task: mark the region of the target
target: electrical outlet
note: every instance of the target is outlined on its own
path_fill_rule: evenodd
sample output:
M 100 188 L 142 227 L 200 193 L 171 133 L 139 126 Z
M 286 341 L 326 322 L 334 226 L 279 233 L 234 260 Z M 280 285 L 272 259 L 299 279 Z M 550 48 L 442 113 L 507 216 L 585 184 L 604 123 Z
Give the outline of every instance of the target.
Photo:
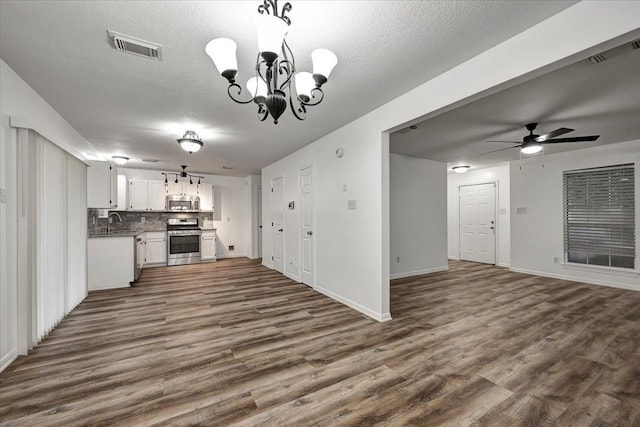
M 553 260 L 554 263 L 559 263 L 559 257 L 554 257 Z
M 234 251 L 235 248 L 234 245 L 229 245 L 228 248 L 229 251 Z
M 144 223 L 145 223 L 146 220 L 145 217 L 141 217 L 141 222 Z

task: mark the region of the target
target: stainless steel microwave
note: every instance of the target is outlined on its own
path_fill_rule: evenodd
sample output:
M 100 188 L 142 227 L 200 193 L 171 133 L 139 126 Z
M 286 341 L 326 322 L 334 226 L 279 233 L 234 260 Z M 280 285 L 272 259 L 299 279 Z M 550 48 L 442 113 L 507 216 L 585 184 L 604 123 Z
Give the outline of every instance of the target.
M 200 211 L 200 200 L 199 196 L 187 195 L 166 195 L 166 211 L 185 212 L 196 212 Z

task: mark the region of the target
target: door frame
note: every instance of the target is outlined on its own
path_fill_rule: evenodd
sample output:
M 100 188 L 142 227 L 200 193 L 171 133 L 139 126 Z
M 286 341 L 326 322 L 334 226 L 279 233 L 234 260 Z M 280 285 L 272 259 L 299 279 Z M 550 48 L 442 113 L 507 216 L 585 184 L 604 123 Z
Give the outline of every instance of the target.
M 495 223 L 495 239 L 494 243 L 495 251 L 495 261 L 494 265 L 498 267 L 499 253 L 499 236 L 500 230 L 499 207 L 499 180 L 487 180 L 489 181 L 484 181 L 461 184 L 458 184 L 457 189 L 457 212 L 458 218 L 457 228 L 458 260 L 461 260 L 461 249 L 460 220 L 461 216 L 460 207 L 460 191 L 461 187 L 489 184 L 494 184 L 494 201 Z
M 299 271 L 299 282 L 311 287 L 312 289 L 315 288 L 315 282 L 316 274 L 315 276 L 316 264 L 316 238 L 315 234 L 316 224 L 314 188 L 315 180 L 315 168 L 313 163 L 309 163 L 298 168 L 298 201 L 300 208 L 298 211 L 298 249 Z M 313 268 L 311 282 L 310 284 L 303 282 L 302 265 L 303 260 L 302 255 L 302 243 L 303 235 L 301 234 L 302 222 L 302 204 L 301 181 L 302 171 L 307 168 L 311 168 L 312 190 L 312 222 L 311 227 L 314 234 L 312 240 L 312 262 Z
M 285 197 L 284 193 L 285 189 L 285 179 L 284 175 L 282 175 L 271 179 L 270 184 L 270 196 L 269 200 L 270 222 L 272 222 L 272 226 L 270 227 L 271 253 L 272 258 L 271 263 L 271 268 L 276 271 L 280 272 L 281 274 L 285 274 L 286 268 L 286 256 L 285 231 L 284 232 L 285 224 L 285 214 L 284 203 Z M 281 179 L 281 190 L 282 198 L 279 202 L 282 215 L 282 225 L 283 231 L 281 232 L 282 258 L 282 267 L 280 271 L 276 267 L 274 251 L 274 224 L 273 220 L 274 204 L 274 182 Z

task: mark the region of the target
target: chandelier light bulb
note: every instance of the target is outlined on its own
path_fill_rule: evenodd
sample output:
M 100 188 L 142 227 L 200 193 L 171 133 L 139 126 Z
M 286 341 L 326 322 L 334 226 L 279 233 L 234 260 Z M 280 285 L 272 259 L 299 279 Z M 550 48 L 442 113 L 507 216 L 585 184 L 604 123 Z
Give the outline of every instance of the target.
M 237 48 L 236 44 L 233 40 L 226 38 L 218 38 L 211 41 L 206 45 L 205 50 L 207 54 L 212 60 L 221 75 L 228 79 L 230 75 L 232 80 L 234 79 L 238 68 L 237 64 L 236 51 Z
M 259 51 L 269 66 L 277 57 L 282 48 L 283 41 L 288 31 L 288 26 L 285 21 L 275 16 L 264 14 L 258 14 L 256 18 L 256 25 L 258 41 L 258 47 Z
M 328 79 L 330 74 L 333 69 L 337 64 L 338 60 L 336 55 L 331 51 L 327 49 L 316 49 L 311 53 L 313 65 L 313 74 L 318 75 L 324 76 L 325 79 Z
M 264 103 L 267 95 L 267 87 L 265 82 L 261 78 L 253 77 L 247 81 L 246 87 L 249 92 L 253 97 L 254 101 L 258 104 Z
M 308 102 L 311 98 L 311 93 L 315 86 L 315 82 L 313 77 L 311 73 L 307 72 L 300 72 L 295 75 L 295 83 L 297 94 L 299 98 L 303 102 Z

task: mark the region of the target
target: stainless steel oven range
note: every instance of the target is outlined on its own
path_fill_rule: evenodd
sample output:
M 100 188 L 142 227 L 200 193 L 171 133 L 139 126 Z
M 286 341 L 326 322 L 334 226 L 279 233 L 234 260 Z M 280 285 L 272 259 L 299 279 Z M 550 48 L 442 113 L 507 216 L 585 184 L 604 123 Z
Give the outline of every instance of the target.
M 170 218 L 167 223 L 167 263 L 169 266 L 186 264 L 201 263 L 201 247 L 200 245 L 202 232 L 198 222 L 198 218 Z

